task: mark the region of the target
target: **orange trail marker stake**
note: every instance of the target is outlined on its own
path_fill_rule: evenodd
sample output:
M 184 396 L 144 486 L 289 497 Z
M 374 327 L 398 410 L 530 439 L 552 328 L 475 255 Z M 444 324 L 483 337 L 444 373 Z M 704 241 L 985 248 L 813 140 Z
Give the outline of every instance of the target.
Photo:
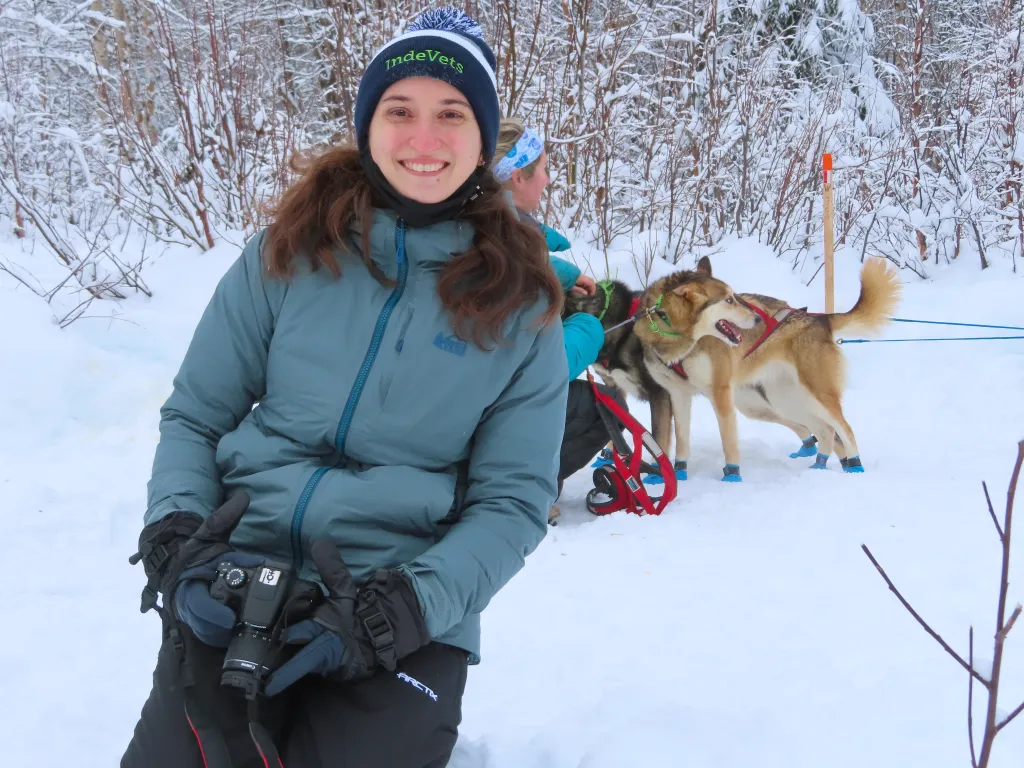
M 824 253 L 825 312 L 829 314 L 834 313 L 834 265 L 833 261 L 834 245 L 834 205 L 832 175 L 832 154 L 824 154 L 822 166 L 823 172 Z

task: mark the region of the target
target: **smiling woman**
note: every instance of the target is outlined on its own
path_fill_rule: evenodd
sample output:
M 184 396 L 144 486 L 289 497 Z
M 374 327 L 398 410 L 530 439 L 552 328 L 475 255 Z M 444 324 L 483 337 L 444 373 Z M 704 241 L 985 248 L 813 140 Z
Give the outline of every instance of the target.
M 456 88 L 442 81 L 425 77 L 416 77 L 397 82 L 385 91 L 371 121 L 369 149 L 372 158 L 386 179 L 401 194 L 419 203 L 437 203 L 452 196 L 483 162 L 481 134 L 471 106 Z
M 562 290 L 545 256 L 545 244 L 535 228 L 521 221 L 488 166 L 496 145 L 499 120 L 492 51 L 480 37 L 480 28 L 461 12 L 441 10 L 422 15 L 421 19 L 447 27 L 435 31 L 416 24 L 377 53 L 360 83 L 355 112 L 356 146 L 333 147 L 292 164 L 302 175 L 274 207 L 275 222 L 268 228 L 265 247 L 271 275 L 283 277 L 291 274 L 297 255 L 340 275 L 337 245 L 360 237 L 362 259 L 370 274 L 383 284 L 387 281 L 380 259 L 372 258 L 370 238 L 376 216 L 394 214 L 405 229 L 422 229 L 457 221 L 461 232 L 472 234 L 472 244 L 444 263 L 437 278 L 437 294 L 451 315 L 455 334 L 483 346 L 498 341 L 498 332 L 511 314 L 541 298 L 548 305 L 543 320 L 552 320 L 561 309 Z
M 144 610 L 163 594 L 164 637 L 150 693 L 121 768 L 187 768 L 262 765 L 421 768 L 446 765 L 456 739 L 468 666 L 480 662 L 480 615 L 492 598 L 521 568 L 547 531 L 547 513 L 555 497 L 568 378 L 559 313 L 563 298 L 540 231 L 520 221 L 489 169 L 499 126 L 493 55 L 476 22 L 451 8 L 425 13 L 374 57 L 360 84 L 356 108 L 356 146 L 332 147 L 296 165 L 302 173 L 273 208 L 274 223 L 254 237 L 216 287 L 163 408 L 138 555 L 148 574 Z M 257 698 L 249 707 L 237 688 Z

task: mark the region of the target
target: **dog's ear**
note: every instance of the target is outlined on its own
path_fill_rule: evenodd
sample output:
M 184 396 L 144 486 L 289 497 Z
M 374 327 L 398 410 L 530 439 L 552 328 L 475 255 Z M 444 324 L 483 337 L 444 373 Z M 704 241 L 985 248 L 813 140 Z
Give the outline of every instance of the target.
M 696 269 L 697 273 L 711 277 L 712 275 L 712 269 L 710 260 L 708 256 L 704 256 L 697 262 Z
M 697 284 L 691 283 L 683 283 L 672 290 L 673 293 L 687 300 L 693 304 L 699 304 L 704 296 L 703 292 Z

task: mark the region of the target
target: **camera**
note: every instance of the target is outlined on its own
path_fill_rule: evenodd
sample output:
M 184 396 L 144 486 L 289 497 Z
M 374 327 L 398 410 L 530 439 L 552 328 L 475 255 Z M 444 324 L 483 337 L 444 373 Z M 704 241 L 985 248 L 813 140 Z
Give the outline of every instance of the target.
M 226 560 L 217 566 L 217 577 L 210 588 L 211 596 L 234 610 L 239 620 L 228 646 L 222 667 L 221 686 L 240 690 L 247 699 L 253 699 L 262 691 L 262 684 L 274 667 L 275 649 L 272 644 L 275 625 L 285 604 L 293 594 L 294 574 L 289 564 L 266 559 L 263 564 L 253 567 L 243 567 Z

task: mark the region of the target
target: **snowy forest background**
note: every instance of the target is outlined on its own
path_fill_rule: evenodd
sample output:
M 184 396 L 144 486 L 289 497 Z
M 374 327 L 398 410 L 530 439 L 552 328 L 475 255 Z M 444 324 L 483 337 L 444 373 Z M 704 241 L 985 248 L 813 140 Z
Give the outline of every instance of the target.
M 835 154 L 835 243 L 858 254 L 879 254 L 920 275 L 955 259 L 971 259 L 981 270 L 996 260 L 1018 263 L 1024 248 L 1024 129 L 1021 50 L 1024 18 L 1023 0 L 699 0 L 473 0 L 460 4 L 481 22 L 498 57 L 500 98 L 505 111 L 544 131 L 553 150 L 545 219 L 604 250 L 640 236 L 633 253 L 643 275 L 657 256 L 679 264 L 693 248 L 712 246 L 731 234 L 754 237 L 803 270 L 822 258 L 821 154 Z M 291 153 L 347 137 L 360 73 L 378 47 L 408 24 L 428 4 L 414 0 L 0 0 L 0 228 L 24 245 L 0 258 L 0 269 L 51 303 L 57 295 L 77 295 L 57 313 L 61 325 L 74 321 L 92 301 L 146 292 L 144 262 L 164 243 L 185 243 L 206 249 L 223 240 L 240 242 L 265 222 L 259 207 L 288 181 Z

